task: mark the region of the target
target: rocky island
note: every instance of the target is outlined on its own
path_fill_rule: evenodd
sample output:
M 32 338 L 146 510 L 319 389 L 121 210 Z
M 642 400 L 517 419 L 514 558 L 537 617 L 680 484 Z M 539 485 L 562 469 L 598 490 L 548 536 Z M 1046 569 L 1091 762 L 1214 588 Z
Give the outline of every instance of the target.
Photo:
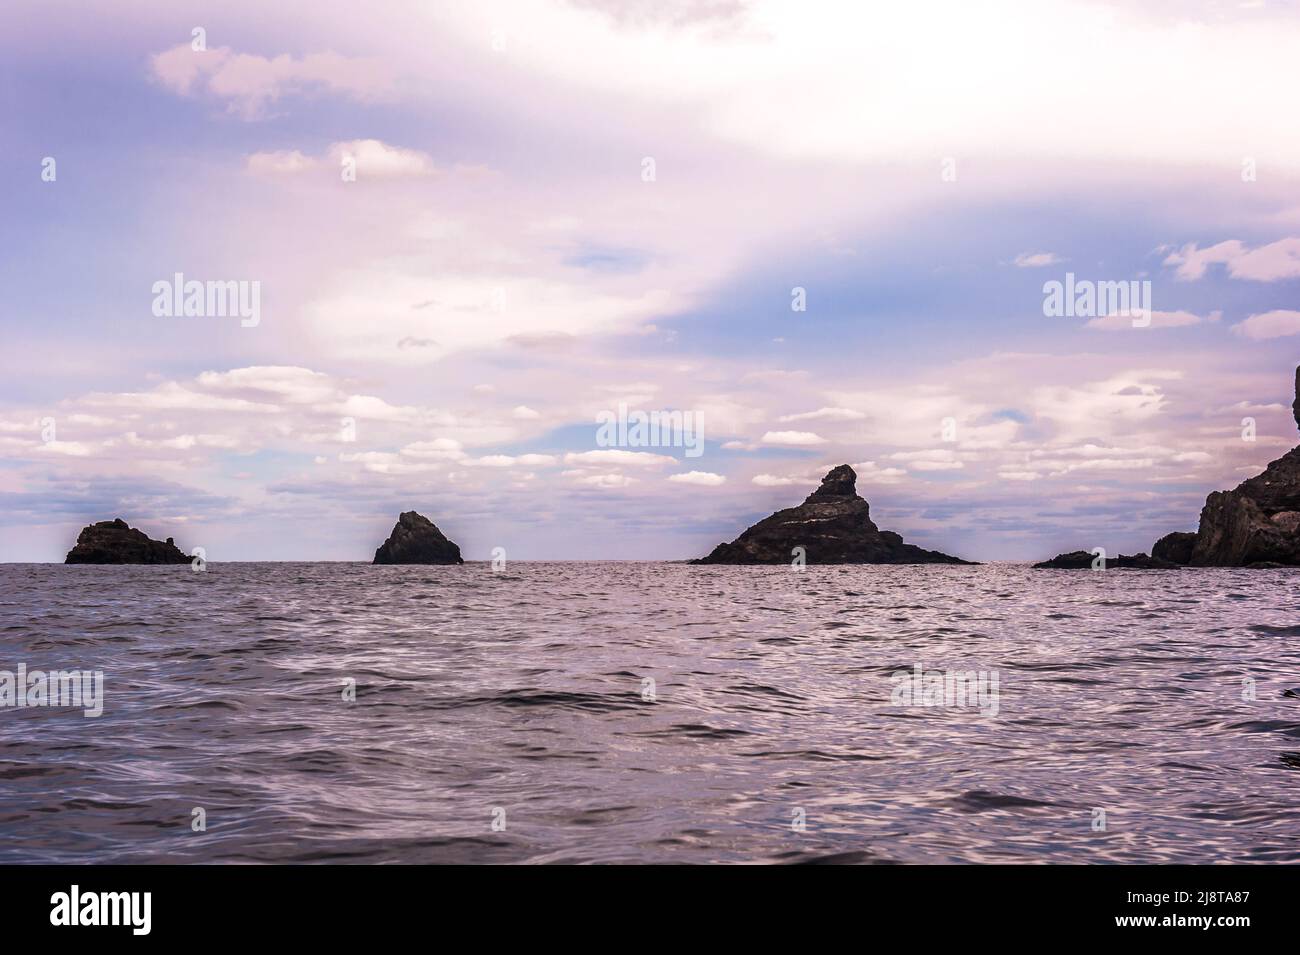
M 1181 565 L 1154 555 L 1149 556 L 1143 552 L 1136 555 L 1118 555 L 1105 558 L 1104 563 L 1099 569 L 1176 569 Z M 1089 551 L 1076 551 L 1059 555 L 1047 561 L 1040 562 L 1033 565 L 1034 569 L 1092 569 L 1097 555 Z
M 794 560 L 794 549 L 801 546 L 808 564 L 968 564 L 973 563 L 939 552 L 926 550 L 904 542 L 900 535 L 879 529 L 869 516 L 869 503 L 856 493 L 856 473 L 848 464 L 834 467 L 801 505 L 779 511 L 750 527 L 733 542 L 719 544 L 708 556 L 694 560 L 693 564 L 788 564 Z
M 446 538 L 436 525 L 425 517 L 414 511 L 402 512 L 389 537 L 375 552 L 373 564 L 463 564 L 458 545 Z
M 1273 462 L 1260 474 L 1241 483 L 1233 490 L 1211 492 L 1201 512 L 1197 532 L 1176 532 L 1160 538 L 1152 553 L 1181 565 L 1262 568 L 1300 565 L 1300 445 Z M 1295 398 L 1292 404 L 1293 417 L 1300 427 L 1300 367 L 1296 367 Z
M 1187 566 L 1207 566 L 1260 568 L 1300 566 L 1300 445 L 1269 464 L 1262 473 L 1245 481 L 1232 490 L 1211 492 L 1205 501 L 1197 532 L 1173 532 L 1157 540 L 1150 554 L 1107 561 L 1107 566 L 1127 566 L 1145 569 Z M 1086 564 L 1075 560 L 1082 551 L 1034 565 L 1038 567 L 1091 567 L 1091 554 Z M 1300 427 L 1300 366 L 1296 370 L 1293 416 Z
M 164 542 L 151 539 L 143 532 L 130 526 L 120 518 L 88 525 L 80 533 L 76 543 L 65 558 L 65 564 L 190 564 L 192 559 L 176 547 L 171 537 Z

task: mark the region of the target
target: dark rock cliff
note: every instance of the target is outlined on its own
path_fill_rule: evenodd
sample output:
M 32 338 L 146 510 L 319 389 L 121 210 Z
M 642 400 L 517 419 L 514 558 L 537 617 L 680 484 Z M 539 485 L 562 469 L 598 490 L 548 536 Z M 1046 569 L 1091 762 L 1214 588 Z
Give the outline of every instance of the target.
M 1272 462 L 1261 474 L 1244 481 L 1233 490 L 1212 492 L 1207 498 L 1196 533 L 1174 533 L 1162 538 L 1152 550 L 1172 560 L 1195 566 L 1300 566 L 1300 446 Z M 1300 426 L 1300 370 L 1298 366 L 1296 373 L 1296 398 L 1292 406 L 1296 421 Z

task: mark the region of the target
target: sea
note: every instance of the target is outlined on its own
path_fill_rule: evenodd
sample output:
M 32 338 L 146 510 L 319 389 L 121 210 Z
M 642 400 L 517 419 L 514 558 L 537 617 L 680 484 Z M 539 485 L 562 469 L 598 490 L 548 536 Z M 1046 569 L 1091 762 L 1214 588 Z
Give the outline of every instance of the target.
M 473 562 L 460 566 L 375 566 L 357 563 L 210 563 L 200 572 L 188 566 L 0 565 L 0 863 L 1173 863 L 1300 862 L 1300 570 L 1039 571 L 1025 565 L 736 567 L 647 562 Z M 92 707 L 53 680 L 43 698 L 26 687 L 52 671 L 98 673 L 103 691 Z

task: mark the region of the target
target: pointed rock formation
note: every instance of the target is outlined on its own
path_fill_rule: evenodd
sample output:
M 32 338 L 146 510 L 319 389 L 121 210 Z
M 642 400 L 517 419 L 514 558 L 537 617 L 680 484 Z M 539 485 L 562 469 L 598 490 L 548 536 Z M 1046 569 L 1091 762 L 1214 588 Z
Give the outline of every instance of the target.
M 87 525 L 80 533 L 76 543 L 64 559 L 66 564 L 190 564 L 192 559 L 177 548 L 170 537 L 164 542 L 153 540 L 140 530 L 132 528 L 121 518 Z
M 794 548 L 802 547 L 808 564 L 847 564 L 870 563 L 897 564 L 926 563 L 966 564 L 971 562 L 905 543 L 898 534 L 881 530 L 870 520 L 868 503 L 856 493 L 856 472 L 846 463 L 830 470 L 818 488 L 801 505 L 776 512 L 748 529 L 733 542 L 720 544 L 707 556 L 691 562 L 698 564 L 788 564 L 792 562 Z
M 388 539 L 376 551 L 373 564 L 463 564 L 459 547 L 445 537 L 431 521 L 414 511 L 402 512 Z
M 1217 491 L 1208 495 L 1196 534 L 1180 533 L 1165 535 L 1152 551 L 1173 560 L 1195 566 L 1263 567 L 1300 565 L 1300 446 L 1268 465 L 1264 472 L 1243 482 L 1231 491 Z M 1292 412 L 1300 426 L 1300 370 L 1298 366 L 1296 374 L 1296 397 Z

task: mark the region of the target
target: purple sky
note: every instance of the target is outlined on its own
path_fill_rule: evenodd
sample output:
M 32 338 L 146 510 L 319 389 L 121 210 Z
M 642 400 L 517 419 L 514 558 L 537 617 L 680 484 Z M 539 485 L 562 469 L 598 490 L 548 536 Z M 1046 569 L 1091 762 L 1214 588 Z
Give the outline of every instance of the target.
M 213 559 L 369 559 L 402 509 L 426 513 L 475 560 L 502 546 L 511 559 L 696 557 L 774 509 L 798 502 L 830 466 L 852 462 L 877 522 L 922 545 L 977 559 L 1039 559 L 1067 549 L 1145 550 L 1160 533 L 1194 528 L 1205 494 L 1251 476 L 1298 441 L 1289 403 L 1300 343 L 1300 56 L 1300 12 L 1284 3 L 1093 3 L 523 2 L 322 4 L 245 2 L 15 3 L 0 8 L 0 232 L 5 348 L 0 351 L 0 561 L 60 561 L 85 522 L 117 517 Z M 687 457 L 682 447 L 599 447 L 596 418 L 619 408 L 688 411 L 703 424 L 703 454 Z M 1044 283 L 1150 282 L 1150 325 L 1117 315 L 1045 316 Z M 259 286 L 257 323 L 233 315 L 157 316 L 153 286 L 174 277 Z

